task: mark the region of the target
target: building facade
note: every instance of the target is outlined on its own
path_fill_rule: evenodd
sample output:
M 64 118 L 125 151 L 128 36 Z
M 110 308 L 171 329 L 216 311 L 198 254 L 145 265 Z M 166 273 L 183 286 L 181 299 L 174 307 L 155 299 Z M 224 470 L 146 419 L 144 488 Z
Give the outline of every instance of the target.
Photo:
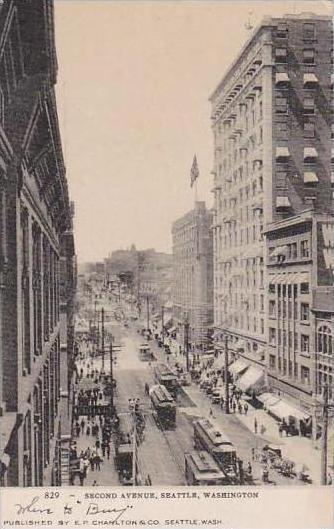
M 314 400 L 316 311 L 313 305 L 313 293 L 322 283 L 315 263 L 319 245 L 317 225 L 320 211 L 329 222 L 332 217 L 333 198 L 331 168 L 333 127 L 332 84 L 331 72 L 333 60 L 332 37 L 332 22 L 329 17 L 301 14 L 275 18 L 265 18 L 253 34 L 211 97 L 215 152 L 213 168 L 215 205 L 214 234 L 214 309 L 217 347 L 223 335 L 228 335 L 230 350 L 266 372 L 266 385 L 294 398 L 303 406 L 309 407 Z M 276 255 L 278 246 L 287 250 L 284 259 Z M 332 279 L 326 285 L 331 289 Z
M 56 82 L 57 64 L 55 49 L 53 3 L 40 0 L 24 2 L 8 0 L 0 6 L 0 178 L 0 231 L 1 235 L 0 266 L 1 281 L 0 308 L 0 375 L 1 484 L 7 486 L 26 486 L 61 485 L 62 447 L 63 438 L 62 421 L 70 412 L 66 403 L 67 381 L 62 381 L 61 372 L 67 371 L 69 351 L 61 352 L 60 323 L 60 265 L 64 255 L 63 237 L 72 230 L 71 215 L 59 131 L 54 86 Z M 74 250 L 72 237 L 72 259 Z
M 212 212 L 206 209 L 205 202 L 197 201 L 194 209 L 173 223 L 172 229 L 173 251 L 173 269 L 174 273 L 173 290 L 173 322 L 177 329 L 179 342 L 184 344 L 184 336 L 185 322 L 189 322 L 189 342 L 193 349 L 205 349 L 208 343 L 209 330 L 213 323 L 213 245 L 211 228 L 213 219 Z

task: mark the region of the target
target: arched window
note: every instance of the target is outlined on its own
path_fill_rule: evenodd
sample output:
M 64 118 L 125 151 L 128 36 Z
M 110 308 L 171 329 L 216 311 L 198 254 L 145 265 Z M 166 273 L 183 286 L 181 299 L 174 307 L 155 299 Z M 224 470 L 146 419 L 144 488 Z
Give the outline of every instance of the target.
M 318 352 L 329 355 L 333 355 L 333 336 L 332 331 L 329 326 L 323 325 L 318 329 L 317 334 L 317 336 Z

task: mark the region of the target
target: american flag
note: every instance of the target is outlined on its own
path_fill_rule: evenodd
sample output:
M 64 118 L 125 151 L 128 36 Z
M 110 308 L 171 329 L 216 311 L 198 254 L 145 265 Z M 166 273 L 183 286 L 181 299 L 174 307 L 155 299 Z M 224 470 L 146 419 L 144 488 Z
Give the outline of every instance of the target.
M 192 188 L 196 180 L 199 176 L 199 172 L 198 167 L 196 155 L 194 155 L 193 161 L 190 174 L 191 178 L 191 186 Z

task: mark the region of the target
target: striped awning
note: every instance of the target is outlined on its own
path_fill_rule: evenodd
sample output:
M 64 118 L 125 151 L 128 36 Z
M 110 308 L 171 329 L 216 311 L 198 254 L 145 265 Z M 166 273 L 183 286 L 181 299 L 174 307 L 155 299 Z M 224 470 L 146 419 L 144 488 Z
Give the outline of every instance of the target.
M 318 157 L 318 154 L 316 148 L 312 147 L 304 147 L 304 160 L 311 158 L 313 159 Z
M 304 183 L 315 183 L 319 181 L 317 175 L 314 171 L 306 171 L 305 173 L 304 171 L 303 179 Z
M 291 206 L 291 204 L 289 198 L 286 196 L 278 196 L 276 199 L 276 207 L 279 208 L 287 208 Z
M 316 84 L 318 83 L 318 79 L 316 75 L 313 73 L 305 73 L 303 76 L 303 84 L 304 86 L 308 84 Z
M 285 72 L 277 72 L 275 76 L 275 82 L 276 84 L 285 83 L 289 83 L 290 81 L 290 79 L 287 73 Z
M 286 146 L 278 146 L 280 147 L 276 147 L 276 158 L 286 158 L 290 156 L 290 152 L 288 147 Z
M 261 369 L 254 366 L 250 366 L 244 374 L 240 378 L 236 383 L 239 388 L 243 391 L 247 392 L 251 389 L 263 387 L 264 383 L 264 371 Z

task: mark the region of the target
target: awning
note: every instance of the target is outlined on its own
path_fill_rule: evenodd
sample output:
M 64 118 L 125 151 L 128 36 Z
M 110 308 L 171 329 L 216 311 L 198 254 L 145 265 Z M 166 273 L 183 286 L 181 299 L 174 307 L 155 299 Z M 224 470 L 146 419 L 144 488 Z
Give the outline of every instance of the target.
M 173 322 L 172 318 L 170 319 L 169 319 L 165 322 L 164 323 L 164 328 L 168 330 L 171 326 L 172 328 Z
M 263 404 L 267 407 L 269 407 L 275 404 L 280 401 L 280 397 L 274 394 L 270 393 L 262 393 L 262 394 L 257 396 L 257 400 Z
M 285 72 L 278 72 L 280 73 L 276 73 L 275 79 L 275 83 L 277 84 L 284 83 L 289 83 L 290 81 L 290 79 L 287 73 Z
M 2 455 L 0 461 L 2 465 L 3 465 L 7 468 L 9 467 L 10 459 L 11 459 L 9 455 L 10 454 L 5 453 L 3 454 Z
M 285 196 L 278 196 L 276 199 L 276 208 L 289 208 L 291 205 L 289 198 Z
M 318 178 L 316 173 L 312 171 L 306 171 L 308 172 L 304 172 L 303 179 L 304 183 L 313 183 L 318 182 Z
M 313 73 L 305 73 L 303 76 L 303 83 L 304 87 L 306 84 L 314 84 L 318 83 L 318 79 L 316 75 Z
M 290 156 L 290 152 L 288 147 L 276 147 L 276 158 L 286 158 Z
M 288 246 L 286 245 L 280 245 L 282 246 L 278 246 L 270 253 L 270 257 L 276 257 L 283 256 L 287 256 L 288 250 Z
M 216 357 L 213 367 L 215 369 L 220 369 L 224 368 L 225 364 L 225 355 L 220 355 L 217 359 Z
M 313 159 L 318 157 L 318 155 L 317 150 L 313 147 L 304 147 L 304 161 L 310 158 L 312 158 Z
M 246 347 L 246 342 L 244 340 L 240 340 L 236 343 L 235 348 L 237 350 L 244 350 L 242 351 L 246 350 L 247 346 Z
M 248 365 L 244 360 L 240 359 L 237 359 L 229 368 L 229 370 L 232 374 L 237 375 L 242 373 L 247 370 L 248 366 Z
M 247 391 L 252 388 L 261 388 L 264 384 L 264 372 L 260 369 L 251 365 L 247 370 L 236 383 L 239 388 L 243 391 Z
M 302 411 L 292 405 L 283 399 L 275 404 L 270 406 L 270 413 L 279 419 L 283 420 L 283 419 L 287 420 L 289 417 L 293 417 L 299 420 L 306 420 L 310 418 L 310 414 Z

